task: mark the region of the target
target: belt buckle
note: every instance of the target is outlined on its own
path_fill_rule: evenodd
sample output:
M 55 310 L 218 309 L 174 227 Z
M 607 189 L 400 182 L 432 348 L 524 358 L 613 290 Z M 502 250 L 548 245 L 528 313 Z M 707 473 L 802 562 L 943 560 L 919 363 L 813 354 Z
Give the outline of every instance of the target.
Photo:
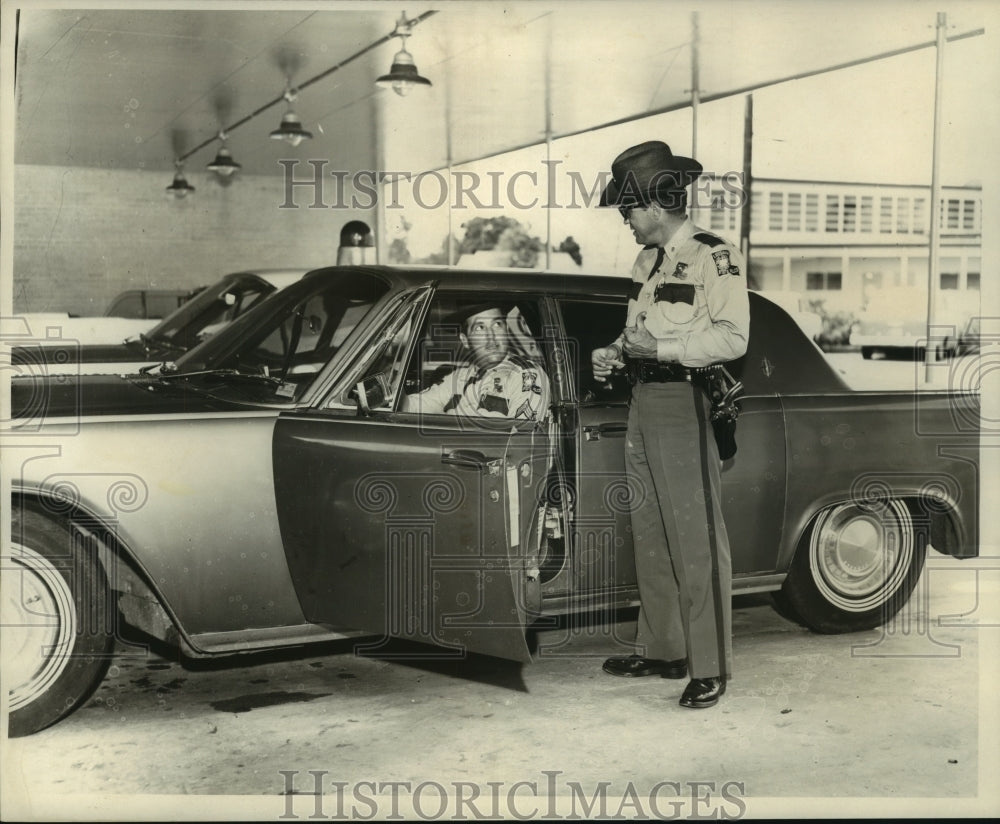
M 654 382 L 662 377 L 662 365 L 646 360 L 639 361 L 639 383 L 645 383 Z

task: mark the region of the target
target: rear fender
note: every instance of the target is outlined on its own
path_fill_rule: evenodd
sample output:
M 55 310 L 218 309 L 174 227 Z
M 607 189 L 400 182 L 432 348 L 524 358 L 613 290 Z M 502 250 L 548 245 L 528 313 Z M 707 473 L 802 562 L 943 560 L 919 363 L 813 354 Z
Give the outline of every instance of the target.
M 978 545 L 969 537 L 976 532 L 966 522 L 965 512 L 967 508 L 962 486 L 955 476 L 947 473 L 905 474 L 888 472 L 860 474 L 850 488 L 833 491 L 815 499 L 796 519 L 788 524 L 778 561 L 778 571 L 787 571 L 793 556 L 817 516 L 827 508 L 850 501 L 867 502 L 877 508 L 891 499 L 903 500 L 909 511 L 916 531 L 925 535 L 936 551 L 959 558 L 977 557 Z

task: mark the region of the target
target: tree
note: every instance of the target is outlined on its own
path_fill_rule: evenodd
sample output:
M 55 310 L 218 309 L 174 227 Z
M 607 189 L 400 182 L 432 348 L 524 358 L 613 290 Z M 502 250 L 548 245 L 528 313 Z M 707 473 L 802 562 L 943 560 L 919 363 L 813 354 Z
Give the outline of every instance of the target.
M 471 254 L 479 250 L 487 251 L 495 249 L 510 252 L 508 266 L 520 268 L 534 268 L 537 264 L 538 257 L 545 247 L 542 241 L 536 236 L 530 236 L 521 223 L 516 219 L 504 216 L 493 218 L 475 218 L 462 225 L 466 231 L 459 248 L 460 254 Z

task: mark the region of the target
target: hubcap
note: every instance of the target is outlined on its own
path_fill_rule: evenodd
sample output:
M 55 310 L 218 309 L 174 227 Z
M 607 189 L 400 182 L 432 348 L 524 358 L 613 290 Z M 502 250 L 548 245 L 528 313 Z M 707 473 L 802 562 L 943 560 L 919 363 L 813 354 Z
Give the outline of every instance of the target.
M 15 544 L 4 566 L 0 606 L 6 651 L 4 666 L 10 693 L 10 711 L 27 705 L 46 692 L 67 666 L 77 628 L 76 613 L 70 584 L 48 560 L 28 547 Z
M 864 612 L 884 604 L 901 586 L 911 565 L 915 549 L 909 512 L 902 502 L 894 500 L 884 504 L 867 506 L 856 503 L 848 503 L 835 506 L 821 514 L 813 531 L 810 546 L 810 566 L 815 583 L 827 601 L 846 611 Z

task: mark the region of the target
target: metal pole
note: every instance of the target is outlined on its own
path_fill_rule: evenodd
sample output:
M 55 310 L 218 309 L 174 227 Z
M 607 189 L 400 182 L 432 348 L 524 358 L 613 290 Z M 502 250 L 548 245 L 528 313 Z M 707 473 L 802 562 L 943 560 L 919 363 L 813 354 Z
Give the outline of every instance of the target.
M 447 62 L 445 72 L 445 113 L 447 181 L 446 188 L 447 194 L 447 264 L 450 268 L 457 263 L 453 226 L 453 210 L 451 188 L 454 179 L 453 172 L 452 119 L 452 93 L 449 68 L 451 62 Z
M 700 98 L 699 79 L 699 14 L 696 10 L 691 13 L 692 36 L 691 57 L 691 82 L 692 136 L 691 157 L 698 158 L 698 123 Z M 695 185 L 690 202 L 689 212 L 693 220 L 697 223 L 700 204 L 697 195 L 697 185 Z
M 745 99 L 745 108 L 743 146 L 743 192 L 744 196 L 741 210 L 740 233 L 740 248 L 746 262 L 748 285 L 750 274 L 750 238 L 752 195 L 752 157 L 753 135 L 753 95 L 747 95 Z
M 939 279 L 941 196 L 941 185 L 939 172 L 940 158 L 940 137 L 942 117 L 943 67 L 946 27 L 946 13 L 938 11 L 936 27 L 936 58 L 931 180 L 931 206 L 930 211 L 926 341 L 925 356 L 925 383 L 930 383 L 932 378 L 932 367 L 935 356 L 931 335 L 934 322 L 935 294 Z
M 550 271 L 552 267 L 552 210 L 551 205 L 553 201 L 551 165 L 552 155 L 552 122 L 551 99 L 551 14 L 547 20 L 548 28 L 548 37 L 545 70 L 545 91 L 544 112 L 546 159 L 546 200 L 545 211 L 546 219 L 545 242 L 545 270 Z
M 693 157 L 697 158 L 698 107 L 700 100 L 699 75 L 699 13 L 695 10 L 692 14 L 691 87 L 692 123 L 692 141 L 691 152 Z

